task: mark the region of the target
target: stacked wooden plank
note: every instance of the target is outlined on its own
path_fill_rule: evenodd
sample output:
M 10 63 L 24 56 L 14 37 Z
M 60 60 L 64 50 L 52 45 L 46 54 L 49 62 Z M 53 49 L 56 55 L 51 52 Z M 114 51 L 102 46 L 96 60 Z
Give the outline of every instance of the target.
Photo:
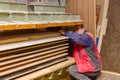
M 0 38 L 1 42 L 0 43 L 0 80 L 32 80 L 37 78 L 42 77 L 50 73 L 50 74 L 58 70 L 60 70 L 69 66 L 70 65 L 75 63 L 73 58 L 68 57 L 68 50 L 69 46 L 67 37 L 61 36 L 57 33 L 45 32 L 40 32 L 42 33 L 32 31 L 31 29 L 51 27 L 62 26 L 71 26 L 83 24 L 83 20 L 81 20 L 79 15 L 68 13 L 64 13 L 65 9 L 65 7 L 53 6 L 38 6 L 33 8 L 26 6 L 27 4 L 20 3 L 6 2 L 1 2 L 0 0 L 0 31 L 1 29 L 0 36 L 1 34 L 1 33 L 6 34 L 5 32 L 9 31 L 10 35 L 9 36 L 3 35 Z M 30 29 L 31 33 L 27 32 L 30 34 L 13 35 L 10 30 L 14 30 L 19 33 L 18 28 L 22 34 L 22 30 L 19 29 Z M 43 12 L 43 10 L 49 11 L 47 12 Z M 49 8 L 50 10 L 46 9 Z M 37 10 L 41 9 L 40 10 L 40 11 Z
M 31 4 L 29 7 L 28 5 L 24 3 L 15 2 L 3 1 L 5 2 L 0 1 L 0 30 L 8 30 L 29 29 L 44 28 L 54 26 L 54 27 L 57 26 L 68 26 L 72 25 L 70 26 L 76 25 L 79 21 L 79 23 L 83 24 L 83 20 L 81 20 L 80 16 L 76 14 L 66 13 L 65 12 L 65 5 L 64 7 L 62 6 L 43 5 L 38 4 L 40 5 Z
M 39 77 L 43 76 L 49 73 L 56 71 L 56 70 L 64 68 L 74 63 L 74 60 L 71 58 L 67 57 L 68 53 L 68 38 L 63 36 L 58 36 L 56 37 L 48 38 L 33 40 L 31 40 L 20 42 L 5 44 L 1 44 L 0 47 L 0 66 L 0 80 L 26 80 L 35 79 Z

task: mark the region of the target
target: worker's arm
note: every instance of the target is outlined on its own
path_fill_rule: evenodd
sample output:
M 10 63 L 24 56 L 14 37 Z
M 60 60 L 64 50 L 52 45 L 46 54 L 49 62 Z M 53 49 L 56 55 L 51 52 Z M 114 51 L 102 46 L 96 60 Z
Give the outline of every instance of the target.
M 81 46 L 88 47 L 93 46 L 93 41 L 89 35 L 87 34 L 80 34 L 70 31 L 69 31 L 65 33 L 65 37 L 66 36 L 70 38 L 75 42 L 78 44 L 83 45 Z

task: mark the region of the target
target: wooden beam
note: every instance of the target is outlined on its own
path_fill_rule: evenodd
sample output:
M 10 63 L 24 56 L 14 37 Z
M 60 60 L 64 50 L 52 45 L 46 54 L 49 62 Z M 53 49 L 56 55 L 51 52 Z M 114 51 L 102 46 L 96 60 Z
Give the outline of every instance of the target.
M 107 25 L 108 19 L 105 19 L 104 28 L 103 35 L 107 34 L 106 33 Z
M 48 32 L 44 32 L 42 33 L 34 33 L 30 34 L 18 35 L 4 36 L 0 37 L 1 41 L 0 40 L 0 44 L 5 44 L 18 42 L 22 41 L 33 40 L 40 39 L 54 37 L 62 35 L 60 33 Z M 48 34 L 49 34 L 49 35 L 48 36 Z
M 84 24 L 84 21 L 82 20 L 80 21 L 74 21 L 70 22 L 72 21 L 68 22 L 62 22 L 48 23 L 34 24 L 29 24 L 31 23 L 27 24 L 8 24 L 0 25 L 0 30 L 14 30 L 27 29 L 33 29 L 44 28 L 51 27 L 55 27 L 62 26 L 60 27 L 65 26 L 71 26 L 80 24 Z
M 100 30 L 100 34 L 98 44 L 98 50 L 100 53 L 102 42 L 104 32 L 104 28 L 107 26 L 105 26 L 106 22 L 107 12 L 108 12 L 109 0 L 104 0 L 104 5 L 102 18 L 102 22 Z

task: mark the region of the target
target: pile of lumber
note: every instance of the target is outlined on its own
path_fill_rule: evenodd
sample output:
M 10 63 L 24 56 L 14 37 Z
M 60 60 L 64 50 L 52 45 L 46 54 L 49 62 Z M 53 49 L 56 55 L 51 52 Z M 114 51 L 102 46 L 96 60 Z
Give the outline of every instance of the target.
M 47 74 L 52 73 L 60 69 L 62 69 L 69 66 L 69 65 L 74 64 L 74 59 L 69 57 L 68 56 L 68 49 L 69 47 L 68 38 L 55 33 L 46 33 L 45 35 L 43 32 L 40 37 L 40 33 L 38 36 L 39 36 L 38 39 L 36 39 L 18 42 L 19 41 L 12 43 L 10 42 L 6 44 L 6 43 L 0 45 L 0 80 L 29 80 L 38 78 L 46 75 Z M 34 36 L 36 35 L 32 35 L 30 36 Z M 43 35 L 44 34 L 44 37 L 43 39 Z

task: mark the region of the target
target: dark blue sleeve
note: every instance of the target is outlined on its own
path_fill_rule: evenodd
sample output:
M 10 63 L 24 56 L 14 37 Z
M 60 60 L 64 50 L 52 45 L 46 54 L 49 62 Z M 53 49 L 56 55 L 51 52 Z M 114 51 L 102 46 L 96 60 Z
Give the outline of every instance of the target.
M 88 34 L 80 34 L 70 31 L 69 31 L 65 33 L 66 34 L 64 35 L 68 37 L 78 44 L 83 45 L 81 46 L 88 47 L 93 46 L 93 41 Z

